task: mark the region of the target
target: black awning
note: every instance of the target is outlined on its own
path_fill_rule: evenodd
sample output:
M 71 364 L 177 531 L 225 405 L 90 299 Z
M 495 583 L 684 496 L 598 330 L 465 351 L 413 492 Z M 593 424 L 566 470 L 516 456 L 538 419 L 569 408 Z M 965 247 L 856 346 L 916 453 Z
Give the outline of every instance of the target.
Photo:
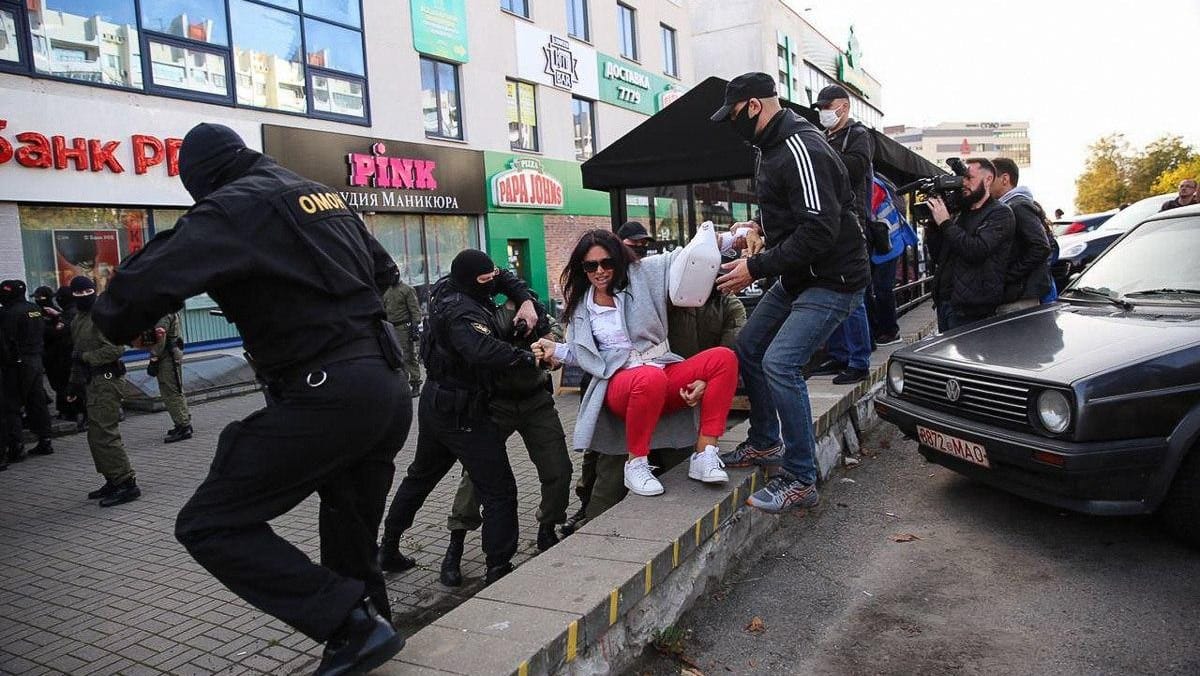
M 726 81 L 716 77 L 709 77 L 662 110 L 652 116 L 584 163 L 581 168 L 584 188 L 606 190 L 690 184 L 751 177 L 754 170 L 754 153 L 728 125 L 710 122 L 710 117 L 722 104 Z M 875 169 L 898 185 L 924 177 L 947 172 L 873 129 L 876 143 Z M 818 122 L 815 111 L 789 102 L 783 103 L 813 123 Z

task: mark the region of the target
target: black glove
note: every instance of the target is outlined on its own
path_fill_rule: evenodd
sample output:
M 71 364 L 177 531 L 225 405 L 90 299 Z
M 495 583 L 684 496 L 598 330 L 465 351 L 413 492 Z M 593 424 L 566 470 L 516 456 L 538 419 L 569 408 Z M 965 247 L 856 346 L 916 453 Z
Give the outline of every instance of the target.
M 157 377 L 159 370 L 159 360 L 155 359 L 151 359 L 148 363 L 146 369 L 146 373 L 151 377 Z

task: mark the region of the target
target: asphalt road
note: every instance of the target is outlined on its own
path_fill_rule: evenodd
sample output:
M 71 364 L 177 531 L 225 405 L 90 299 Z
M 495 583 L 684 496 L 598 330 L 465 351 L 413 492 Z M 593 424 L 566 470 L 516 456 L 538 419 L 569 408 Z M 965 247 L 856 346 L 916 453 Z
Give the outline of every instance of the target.
M 925 461 L 890 425 L 881 422 L 866 439 L 864 463 L 835 477 L 823 493 L 822 504 L 809 514 L 786 517 L 767 546 L 756 550 L 674 627 L 688 633 L 674 645 L 682 657 L 666 657 L 651 649 L 633 674 L 679 674 L 684 668 L 710 676 L 720 674 L 1200 674 L 1200 552 L 1174 543 L 1152 518 L 1095 518 L 1062 512 L 985 487 Z

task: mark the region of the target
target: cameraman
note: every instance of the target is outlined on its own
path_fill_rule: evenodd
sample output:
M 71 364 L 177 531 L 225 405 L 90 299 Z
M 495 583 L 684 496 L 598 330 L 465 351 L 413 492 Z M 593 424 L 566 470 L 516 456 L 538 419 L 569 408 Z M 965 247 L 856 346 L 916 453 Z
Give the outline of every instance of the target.
M 966 159 L 967 172 L 962 188 L 966 210 L 954 215 L 950 214 L 943 199 L 935 195 L 927 200 L 934 226 L 927 228 L 926 239 L 932 257 L 938 263 L 933 291 L 938 313 L 938 327 L 941 332 L 992 316 L 1004 301 L 1005 284 L 1016 221 L 1010 208 L 992 199 L 990 191 L 997 171 L 990 160 L 983 158 Z

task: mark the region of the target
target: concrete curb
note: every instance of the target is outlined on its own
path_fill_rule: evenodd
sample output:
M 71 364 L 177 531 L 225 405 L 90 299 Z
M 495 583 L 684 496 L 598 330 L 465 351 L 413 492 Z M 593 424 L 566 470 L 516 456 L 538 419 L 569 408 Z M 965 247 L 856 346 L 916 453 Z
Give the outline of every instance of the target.
M 666 493 L 651 499 L 632 495 L 558 545 L 531 560 L 409 638 L 405 649 L 377 674 L 564 674 L 571 675 L 617 673 L 634 663 L 656 632 L 677 620 L 711 583 L 720 579 L 740 554 L 756 546 L 773 531 L 780 518 L 744 506 L 744 501 L 767 477 L 761 470 L 730 470 L 730 483 L 716 487 L 688 479 L 685 464 L 661 476 Z M 877 350 L 869 378 L 852 389 L 813 387 L 818 467 L 824 481 L 846 457 L 858 454 L 860 429 L 875 419 L 869 402 L 882 386 L 888 356 L 895 348 Z M 930 332 L 929 312 L 917 311 L 904 319 L 902 329 L 911 342 Z M 747 422 L 732 429 L 722 445 L 730 448 L 745 436 Z

